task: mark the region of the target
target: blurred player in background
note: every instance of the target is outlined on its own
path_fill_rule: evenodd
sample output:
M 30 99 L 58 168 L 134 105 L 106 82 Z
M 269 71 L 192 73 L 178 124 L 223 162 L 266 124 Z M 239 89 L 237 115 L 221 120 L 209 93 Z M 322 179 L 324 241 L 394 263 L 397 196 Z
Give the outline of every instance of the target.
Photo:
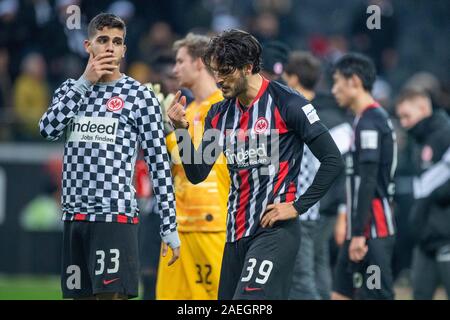
M 119 68 L 126 51 L 125 41 L 126 29 L 125 22 L 115 15 L 102 13 L 93 18 L 88 27 L 88 39 L 84 43 L 89 59 L 85 72 L 78 80 L 68 79 L 56 90 L 51 105 L 39 122 L 41 135 L 50 140 L 56 140 L 65 133 L 62 204 L 64 225 L 63 244 L 63 263 L 61 284 L 64 298 L 89 299 L 126 299 L 138 296 L 139 261 L 138 250 L 138 210 L 133 183 L 133 173 L 140 146 L 143 150 L 145 160 L 152 174 L 152 180 L 161 218 L 161 234 L 163 241 L 163 255 L 167 254 L 168 246 L 174 250 L 170 265 L 178 258 L 180 243 L 176 227 L 175 202 L 169 159 L 166 149 L 159 103 L 153 92 L 133 79 L 121 73 Z
M 277 81 L 285 85 L 286 84 L 282 76 L 287 62 L 289 57 L 289 47 L 284 43 L 280 41 L 270 41 L 263 45 L 263 55 L 261 75 L 269 80 Z
M 392 268 L 392 255 L 394 247 L 395 224 L 391 206 L 394 193 L 394 176 L 397 164 L 397 147 L 395 133 L 387 112 L 375 101 L 371 94 L 376 75 L 374 64 L 369 58 L 359 54 L 347 54 L 335 63 L 333 75 L 334 83 L 332 91 L 339 105 L 350 108 L 355 115 L 353 138 L 351 151 L 346 158 L 347 172 L 347 225 L 346 240 L 340 251 L 336 267 L 333 299 L 394 299 Z M 374 272 L 373 266 L 379 267 Z M 371 277 L 375 272 L 375 278 Z
M 418 144 L 420 149 L 415 160 L 418 167 L 420 176 L 415 179 L 414 186 L 414 194 L 415 202 L 410 215 L 410 229 L 416 244 L 413 257 L 412 270 L 413 298 L 420 300 L 431 300 L 440 284 L 444 286 L 448 298 L 450 298 L 450 124 L 448 114 L 438 109 L 433 110 L 431 97 L 426 91 L 415 89 L 406 89 L 400 93 L 395 107 L 401 124 L 415 140 Z
M 322 198 L 318 204 L 310 208 L 306 214 L 300 216 L 301 242 L 294 274 L 290 297 L 292 299 L 323 299 L 327 300 L 331 299 L 332 281 L 330 262 L 330 239 L 333 233 L 337 216 L 344 217 L 344 228 L 345 226 L 345 210 L 345 175 L 343 171 L 338 179 L 334 182 L 327 194 Z M 295 51 L 290 54 L 284 74 L 288 86 L 298 91 L 316 107 L 320 119 L 329 129 L 332 136 L 342 155 L 347 153 L 350 148 L 352 133 L 352 129 L 343 109 L 339 107 L 332 95 L 316 91 L 316 86 L 321 77 L 321 61 L 308 52 Z M 305 147 L 301 171 L 298 184 L 302 190 L 311 183 L 316 171 L 315 165 L 317 161 L 309 149 Z M 345 235 L 345 228 L 342 241 L 343 242 Z
M 223 157 L 212 169 L 205 181 L 196 185 L 192 184 L 187 178 L 180 160 L 175 133 L 171 133 L 167 138 L 167 146 L 174 162 L 172 173 L 174 178 L 177 207 L 177 218 L 181 240 L 183 244 L 180 261 L 175 266 L 168 268 L 166 259 L 161 259 L 159 268 L 157 284 L 157 299 L 179 299 L 184 300 L 217 299 L 222 256 L 226 235 L 226 221 L 228 193 L 230 183 L 226 163 Z M 202 58 L 210 39 L 204 36 L 189 33 L 185 38 L 174 43 L 174 48 L 176 52 L 176 63 L 174 69 L 174 75 L 178 80 L 180 86 L 189 89 L 193 94 L 195 100 L 186 107 L 186 119 L 190 122 L 189 133 L 196 147 L 200 144 L 203 134 L 205 119 L 212 105 L 223 100 L 221 92 L 217 87 L 215 80 L 210 70 L 205 67 Z

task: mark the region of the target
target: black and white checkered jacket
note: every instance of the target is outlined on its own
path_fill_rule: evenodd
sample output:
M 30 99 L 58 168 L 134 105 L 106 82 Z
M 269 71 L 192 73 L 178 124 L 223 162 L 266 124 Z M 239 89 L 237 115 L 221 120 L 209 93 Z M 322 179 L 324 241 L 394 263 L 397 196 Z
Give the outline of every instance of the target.
M 160 105 L 153 92 L 130 77 L 123 75 L 120 79 L 109 83 L 98 83 L 92 87 L 83 77 L 77 81 L 70 79 L 64 82 L 56 91 L 51 105 L 39 122 L 41 135 L 50 140 L 56 140 L 65 132 L 65 142 L 62 191 L 63 220 L 68 221 L 80 220 L 93 222 L 97 221 L 125 223 L 138 223 L 138 209 L 133 182 L 135 160 L 141 147 L 150 170 L 155 194 L 161 216 L 161 236 L 166 236 L 176 230 L 175 199 L 168 154 L 166 149 Z
M 296 196 L 297 198 L 307 190 L 312 183 L 318 170 L 320 163 L 308 147 L 305 144 L 302 159 L 300 173 L 297 179 L 297 192 Z M 299 217 L 301 221 L 314 221 L 318 220 L 320 216 L 319 212 L 320 206 L 320 202 L 318 202 L 308 209 L 308 211 L 301 215 Z

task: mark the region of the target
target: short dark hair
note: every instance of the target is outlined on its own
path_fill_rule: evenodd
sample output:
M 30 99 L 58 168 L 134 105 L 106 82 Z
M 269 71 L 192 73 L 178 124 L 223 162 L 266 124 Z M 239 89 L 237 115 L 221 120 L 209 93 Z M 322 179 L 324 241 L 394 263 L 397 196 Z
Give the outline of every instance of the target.
M 105 27 L 110 28 L 116 28 L 122 30 L 124 33 L 124 39 L 126 35 L 126 26 L 124 21 L 120 17 L 110 13 L 100 13 L 91 20 L 88 26 L 88 35 L 89 39 L 93 38 L 97 32 L 101 30 Z
M 218 35 L 212 38 L 203 57 L 203 61 L 206 66 L 210 68 L 212 61 L 215 61 L 223 73 L 230 73 L 237 69 L 240 69 L 249 64 L 253 65 L 252 73 L 255 74 L 261 71 L 262 58 L 261 60 L 262 47 L 258 40 L 249 33 L 241 30 L 233 29 L 225 31 Z
M 430 96 L 425 90 L 416 88 L 406 87 L 400 92 L 396 98 L 395 103 L 395 105 L 399 105 L 405 101 L 409 101 L 414 99 L 420 97 L 428 99 L 431 104 L 431 98 Z
M 315 57 L 311 54 L 307 52 L 301 51 L 293 51 L 289 57 L 288 63 L 285 68 L 285 72 L 290 75 L 296 75 L 298 78 L 300 83 L 304 88 L 309 90 L 313 90 L 320 78 L 321 72 L 321 64 L 320 60 Z
M 366 91 L 371 92 L 376 78 L 376 69 L 374 64 L 372 60 L 368 57 L 364 55 L 357 53 L 349 53 L 340 58 L 335 64 L 333 69 L 333 73 L 338 72 L 342 74 L 345 78 L 349 78 L 355 75 L 361 80 L 363 87 Z

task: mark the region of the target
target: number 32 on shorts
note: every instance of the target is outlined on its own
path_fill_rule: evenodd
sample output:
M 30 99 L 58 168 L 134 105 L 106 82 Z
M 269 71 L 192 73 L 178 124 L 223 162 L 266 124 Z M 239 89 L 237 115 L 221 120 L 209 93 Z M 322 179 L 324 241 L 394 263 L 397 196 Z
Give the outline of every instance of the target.
M 255 282 L 259 284 L 265 284 L 268 280 L 270 276 L 271 272 L 273 268 L 273 264 L 271 261 L 267 260 L 263 260 L 261 263 L 256 276 Z M 258 261 L 254 258 L 252 258 L 248 260 L 247 275 L 242 278 L 241 281 L 244 282 L 248 282 L 252 279 L 254 272 L 255 267 L 258 263 Z

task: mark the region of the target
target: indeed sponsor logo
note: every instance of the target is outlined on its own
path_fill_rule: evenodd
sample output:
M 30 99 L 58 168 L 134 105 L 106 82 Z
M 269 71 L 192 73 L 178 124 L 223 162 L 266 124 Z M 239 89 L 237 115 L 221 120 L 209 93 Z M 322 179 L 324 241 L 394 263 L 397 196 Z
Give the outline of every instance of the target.
M 116 139 L 118 126 L 118 119 L 107 118 L 85 117 L 75 117 L 73 121 L 68 128 L 68 142 L 92 142 L 114 144 Z
M 250 148 L 247 150 L 243 148 L 239 151 L 235 153 L 229 149 L 226 149 L 224 153 L 227 159 L 227 163 L 230 165 L 246 166 L 251 165 L 262 164 L 266 164 L 268 161 L 267 150 L 265 144 L 261 144 L 261 146 L 257 148 Z

